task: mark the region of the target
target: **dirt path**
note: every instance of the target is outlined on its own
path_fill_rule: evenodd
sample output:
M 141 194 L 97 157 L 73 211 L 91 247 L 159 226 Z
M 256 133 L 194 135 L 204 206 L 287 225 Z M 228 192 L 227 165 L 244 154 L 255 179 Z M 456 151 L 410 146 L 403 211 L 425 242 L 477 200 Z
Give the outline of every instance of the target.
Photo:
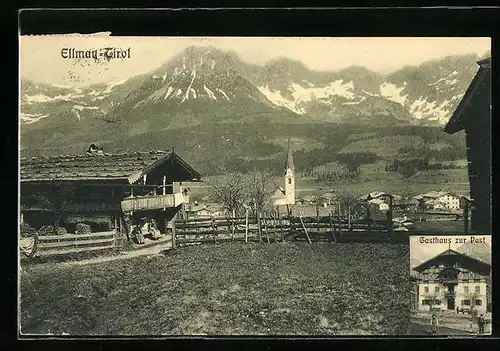
M 86 259 L 71 261 L 63 262 L 71 265 L 86 265 L 102 263 L 111 261 L 127 259 L 133 258 L 146 255 L 157 255 L 166 250 L 171 249 L 171 242 L 169 241 L 164 243 L 153 246 L 147 247 L 142 249 L 138 249 L 131 251 L 124 251 L 112 256 L 105 256 Z

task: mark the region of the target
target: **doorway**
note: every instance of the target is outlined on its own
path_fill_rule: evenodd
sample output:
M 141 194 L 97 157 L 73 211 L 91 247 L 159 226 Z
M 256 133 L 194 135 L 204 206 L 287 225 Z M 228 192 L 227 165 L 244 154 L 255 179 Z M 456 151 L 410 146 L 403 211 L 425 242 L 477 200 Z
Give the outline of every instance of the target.
M 448 296 L 447 301 L 447 308 L 450 310 L 454 310 L 455 308 L 455 300 L 453 296 Z

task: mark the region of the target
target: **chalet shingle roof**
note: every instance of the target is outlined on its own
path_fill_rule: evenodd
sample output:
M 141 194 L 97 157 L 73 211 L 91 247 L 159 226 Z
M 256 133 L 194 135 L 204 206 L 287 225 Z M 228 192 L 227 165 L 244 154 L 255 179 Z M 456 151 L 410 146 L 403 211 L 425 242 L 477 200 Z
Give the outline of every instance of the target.
M 76 155 L 54 156 L 25 158 L 21 158 L 21 162 L 20 177 L 21 181 L 52 180 L 109 180 L 114 179 L 129 180 L 133 175 L 147 170 L 156 164 L 173 157 L 178 162 L 192 174 L 194 178 L 200 178 L 199 174 L 175 154 L 169 151 L 158 150 L 158 151 L 125 153 L 115 154 Z
M 485 85 L 491 78 L 491 57 L 477 62 L 479 69 L 454 112 L 450 119 L 443 129 L 443 131 L 449 134 L 453 134 L 464 129 L 465 128 L 466 120 L 470 118 L 474 118 L 475 114 L 471 109 L 471 105 L 477 101 L 479 101 L 479 104 L 484 103 L 489 104 L 491 103 L 490 90 L 484 91 L 484 87 L 489 85 Z M 475 96 L 480 94 L 481 98 L 479 99 Z
M 449 256 L 462 257 L 470 261 L 475 262 L 484 267 L 490 268 L 491 266 L 490 264 L 479 259 L 460 252 L 450 249 L 448 249 L 433 257 L 413 268 L 415 271 L 419 272 L 423 271 L 429 267 L 440 257 Z

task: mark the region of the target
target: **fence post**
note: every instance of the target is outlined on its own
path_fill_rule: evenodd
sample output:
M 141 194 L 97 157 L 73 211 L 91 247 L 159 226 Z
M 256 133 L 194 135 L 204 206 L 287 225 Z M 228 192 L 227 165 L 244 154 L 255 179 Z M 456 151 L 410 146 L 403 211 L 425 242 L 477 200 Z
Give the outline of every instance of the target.
M 351 222 L 351 208 L 349 204 L 348 209 L 348 231 L 350 232 L 352 231 Z
M 391 195 L 389 195 L 389 210 L 387 214 L 388 230 L 389 233 L 392 237 L 393 231 L 393 222 L 392 217 L 393 217 L 392 213 L 393 209 L 393 196 Z
M 276 244 L 278 242 L 277 233 L 277 220 L 274 216 L 272 220 L 273 228 L 274 240 Z
M 259 210 L 257 213 L 258 235 L 258 239 L 260 243 L 262 240 L 262 236 L 261 219 L 261 214 Z
M 329 213 L 329 217 L 330 227 L 332 232 L 332 236 L 335 243 L 337 242 L 336 240 L 335 229 L 332 218 L 332 213 L 333 211 Z
M 247 207 L 246 211 L 245 224 L 245 243 L 248 243 L 248 237 L 249 221 L 249 211 Z
M 177 214 L 175 214 L 172 219 L 172 248 L 175 248 L 176 246 L 176 230 L 175 225 Z
M 263 218 L 265 233 L 266 231 L 266 236 L 268 244 L 270 243 L 270 241 L 267 225 L 267 220 L 265 216 L 265 214 Z
M 235 229 L 235 211 L 233 208 L 232 215 L 232 241 L 234 241 Z
M 122 246 L 122 242 L 121 237 L 122 239 L 121 233 L 118 227 L 118 221 L 117 219 L 119 215 L 118 213 L 115 213 L 114 218 L 114 222 L 115 240 L 115 247 L 120 247 Z
M 283 242 L 284 240 L 284 236 L 282 224 L 281 217 L 279 211 L 279 209 L 277 213 L 278 219 L 278 224 L 280 228 L 281 241 Z
M 215 245 L 217 241 L 216 240 L 217 236 L 216 229 L 215 220 L 213 215 L 211 215 L 211 223 L 212 231 L 214 238 L 214 243 Z
M 317 229 L 318 235 L 320 231 L 319 222 L 319 206 L 320 205 L 316 204 L 316 213 L 317 225 Z
M 301 215 L 299 213 L 299 218 L 303 228 L 306 236 L 309 243 L 310 244 L 312 243 L 307 231 L 307 230 L 302 219 Z

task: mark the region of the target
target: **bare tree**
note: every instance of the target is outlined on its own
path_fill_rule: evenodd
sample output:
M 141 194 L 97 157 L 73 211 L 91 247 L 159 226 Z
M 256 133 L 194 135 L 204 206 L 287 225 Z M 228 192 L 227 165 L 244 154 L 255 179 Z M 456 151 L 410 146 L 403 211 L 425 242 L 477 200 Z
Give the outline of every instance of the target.
M 229 173 L 216 178 L 208 182 L 211 187 L 210 193 L 210 197 L 214 200 L 222 204 L 223 208 L 227 211 L 231 212 L 233 211 L 240 216 L 244 211 L 243 205 L 244 205 L 246 198 L 246 180 L 244 175 L 240 173 Z
M 344 192 L 339 195 L 339 200 L 341 213 L 346 217 L 349 211 L 349 207 L 353 218 L 359 218 L 364 215 L 366 211 L 364 205 L 357 197 L 352 194 L 348 192 Z
M 270 199 L 276 189 L 277 185 L 274 179 L 274 175 L 268 170 L 255 170 L 246 176 L 246 184 L 247 204 L 253 209 L 255 213 L 270 210 Z

